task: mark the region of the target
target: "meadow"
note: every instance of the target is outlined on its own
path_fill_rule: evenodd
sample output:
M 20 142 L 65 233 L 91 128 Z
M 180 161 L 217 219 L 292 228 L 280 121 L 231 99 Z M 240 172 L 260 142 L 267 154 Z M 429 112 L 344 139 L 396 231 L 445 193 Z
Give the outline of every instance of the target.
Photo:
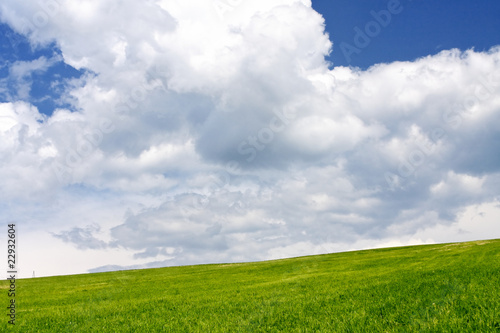
M 339 253 L 251 263 L 202 265 L 16 280 L 16 325 L 8 325 L 8 281 L 0 281 L 0 303 L 5 303 L 0 330 L 22 332 L 322 332 L 500 332 L 500 240 L 416 246 Z

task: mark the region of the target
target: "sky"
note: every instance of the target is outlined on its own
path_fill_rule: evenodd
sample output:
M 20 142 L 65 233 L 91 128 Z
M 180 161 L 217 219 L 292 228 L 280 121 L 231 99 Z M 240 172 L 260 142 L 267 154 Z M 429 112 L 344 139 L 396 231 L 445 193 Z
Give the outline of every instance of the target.
M 195 264 L 254 261 L 373 248 L 500 238 L 500 199 L 500 4 L 495 0 L 476 1 L 392 0 L 377 1 L 241 0 L 125 1 L 57 0 L 25 1 L 3 0 L 0 7 L 0 223 L 6 227 L 0 243 L 6 242 L 8 223 L 17 224 L 19 277 L 33 277 Z

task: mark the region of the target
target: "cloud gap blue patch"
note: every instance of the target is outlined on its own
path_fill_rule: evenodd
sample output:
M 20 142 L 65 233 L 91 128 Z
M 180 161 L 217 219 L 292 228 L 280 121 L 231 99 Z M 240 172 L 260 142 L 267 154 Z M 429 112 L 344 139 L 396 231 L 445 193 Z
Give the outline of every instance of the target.
M 477 51 L 487 51 L 492 47 L 500 44 L 500 2 L 496 0 L 473 1 L 469 0 L 444 1 L 422 0 L 411 0 L 312 0 L 312 7 L 324 17 L 327 31 L 333 43 L 333 50 L 327 59 L 335 66 L 352 66 L 364 69 L 379 63 L 388 63 L 396 61 L 412 61 L 418 58 L 438 53 L 443 50 L 457 48 L 463 51 L 473 48 Z
M 0 23 L 0 102 L 13 102 L 21 100 L 35 105 L 41 113 L 50 116 L 56 108 L 75 109 L 64 96 L 70 80 L 79 78 L 84 74 L 85 70 L 78 70 L 64 63 L 61 52 L 55 43 L 49 45 L 45 47 L 33 47 L 27 38 L 13 31 L 8 25 Z M 28 70 L 21 76 L 13 72 L 13 67 L 30 67 L 31 62 L 40 63 L 46 62 L 46 66 L 40 69 Z

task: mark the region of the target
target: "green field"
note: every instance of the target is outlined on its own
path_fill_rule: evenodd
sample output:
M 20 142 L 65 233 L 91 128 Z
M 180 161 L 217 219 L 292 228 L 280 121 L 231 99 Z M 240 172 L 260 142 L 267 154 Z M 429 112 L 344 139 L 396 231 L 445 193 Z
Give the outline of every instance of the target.
M 16 288 L 16 326 L 7 324 L 8 281 L 1 281 L 5 314 L 0 327 L 2 331 L 37 332 L 500 332 L 500 240 L 419 246 L 340 253 L 254 263 L 202 265 L 18 280 Z

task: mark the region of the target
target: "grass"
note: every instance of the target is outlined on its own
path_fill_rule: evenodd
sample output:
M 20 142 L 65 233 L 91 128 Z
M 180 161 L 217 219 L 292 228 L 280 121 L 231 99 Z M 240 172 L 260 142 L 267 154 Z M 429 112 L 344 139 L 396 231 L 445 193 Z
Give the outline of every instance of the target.
M 341 253 L 244 264 L 218 264 L 116 272 L 18 280 L 16 287 L 16 325 L 7 325 L 8 316 L 4 315 L 0 327 L 1 331 L 38 332 L 500 332 L 500 240 L 406 247 Z M 6 315 L 8 281 L 3 280 L 0 284 L 4 310 Z

